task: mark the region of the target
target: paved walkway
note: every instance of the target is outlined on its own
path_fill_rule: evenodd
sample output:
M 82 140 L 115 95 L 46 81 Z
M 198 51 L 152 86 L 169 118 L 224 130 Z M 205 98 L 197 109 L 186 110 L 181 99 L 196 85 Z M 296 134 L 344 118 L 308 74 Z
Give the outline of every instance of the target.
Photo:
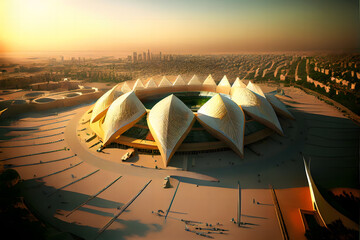
M 110 171 L 115 172 L 120 174 L 118 175 L 130 175 L 146 177 L 151 179 L 158 178 L 163 178 L 167 176 L 187 178 L 206 181 L 212 181 L 217 182 L 219 179 L 209 176 L 192 172 L 177 170 L 154 169 L 132 166 L 126 164 L 118 163 L 106 160 L 106 158 L 101 158 L 94 155 L 83 146 L 78 139 L 77 134 L 76 128 L 78 123 L 84 113 L 85 112 L 81 111 L 74 116 L 69 122 L 66 128 L 65 133 L 65 140 L 70 148 L 78 157 L 91 164 L 99 168 Z

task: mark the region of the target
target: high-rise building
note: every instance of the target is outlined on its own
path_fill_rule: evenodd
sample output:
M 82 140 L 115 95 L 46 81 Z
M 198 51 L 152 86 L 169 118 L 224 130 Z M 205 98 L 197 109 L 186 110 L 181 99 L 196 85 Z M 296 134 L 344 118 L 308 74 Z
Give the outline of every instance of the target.
M 142 59 L 142 54 L 140 52 L 138 55 L 138 61 L 140 61 L 141 63 Z
M 137 62 L 137 52 L 133 52 L 133 62 Z
M 147 56 L 147 60 L 150 61 L 151 59 L 150 54 L 150 50 L 148 48 Z
M 144 61 L 148 60 L 146 58 L 146 52 L 143 52 L 143 61 Z
M 162 59 L 162 53 L 160 51 L 159 58 L 160 62 Z

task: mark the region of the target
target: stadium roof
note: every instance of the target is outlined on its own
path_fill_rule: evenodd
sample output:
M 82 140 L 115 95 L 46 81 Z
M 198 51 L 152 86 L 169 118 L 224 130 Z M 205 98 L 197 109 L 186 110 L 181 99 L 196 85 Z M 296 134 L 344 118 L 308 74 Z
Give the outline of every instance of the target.
M 295 119 L 295 118 L 290 111 L 286 108 L 285 104 L 278 99 L 275 95 L 271 94 L 265 94 L 266 98 L 273 107 L 275 111 L 276 112 L 281 115 L 290 119 Z
M 246 84 L 241 80 L 239 79 L 241 78 L 237 77 L 232 86 L 233 87 L 246 87 Z
M 113 87 L 113 88 L 109 90 L 98 99 L 95 104 L 93 108 L 93 109 L 90 121 L 93 122 L 97 121 L 98 120 L 105 114 L 107 110 L 110 105 L 114 100 L 115 89 L 117 88 L 118 84 Z
M 144 86 L 141 80 L 139 79 L 137 79 L 133 87 L 133 90 L 144 89 Z
M 256 84 L 254 84 L 250 81 L 249 80 L 247 87 L 248 89 L 257 94 L 265 98 L 266 98 L 266 97 L 261 88 Z
M 154 80 L 152 79 L 154 78 L 150 78 L 146 85 L 146 88 L 157 88 L 158 87 Z
M 188 85 L 201 85 L 202 83 L 201 82 L 196 75 L 193 75 L 193 76 L 188 83 Z
M 186 84 L 182 77 L 180 76 L 182 75 L 178 75 L 174 83 L 173 82 L 173 86 L 175 86 L 186 85 Z
M 148 115 L 147 120 L 150 131 L 155 140 L 158 147 L 163 160 L 166 167 L 169 161 L 186 136 L 190 130 L 195 120 L 193 112 L 180 100 L 174 95 L 170 95 L 159 102 L 153 107 Z
M 104 132 L 103 142 L 104 146 L 113 141 L 112 137 L 120 135 L 124 132 L 129 129 L 139 120 L 146 114 L 146 109 L 139 99 L 138 99 L 133 91 L 132 92 L 126 93 L 122 95 L 113 102 L 108 109 L 103 123 L 102 128 Z
M 216 86 L 216 83 L 212 77 L 210 73 L 203 83 L 203 85 L 207 85 Z
M 283 131 L 276 115 L 272 107 L 268 101 L 264 98 L 254 93 L 247 88 L 235 87 L 231 93 L 231 99 L 237 104 L 242 107 L 245 112 L 246 112 L 253 118 L 274 130 L 281 135 L 283 135 Z
M 165 77 L 167 76 L 163 76 L 163 77 L 159 84 L 159 87 L 167 87 L 172 86 L 172 83 Z
M 218 86 L 225 87 L 231 87 L 231 86 L 226 76 L 225 74 L 219 83 Z
M 244 142 L 245 117 L 241 108 L 234 102 L 228 98 L 221 95 L 217 94 L 205 103 L 198 111 L 197 118 L 202 125 L 213 135 L 226 143 L 237 153 L 243 158 L 244 152 L 243 150 Z
M 123 93 L 131 92 L 132 90 L 127 83 L 128 82 L 125 82 L 122 87 L 121 90 Z
M 272 94 L 265 94 L 266 98 L 257 93 L 253 92 L 250 88 L 257 92 L 263 93 L 261 88 L 250 82 L 246 88 L 237 86 L 244 84 L 237 78 L 231 90 L 231 100 L 228 95 L 223 94 L 225 89 L 230 89 L 230 85 L 225 75 L 216 89 L 198 93 L 202 96 L 211 96 L 211 99 L 206 102 L 197 112 L 197 118 L 206 130 L 215 137 L 223 141 L 237 153 L 242 157 L 244 153 L 243 148 L 244 143 L 245 123 L 245 116 L 243 110 L 253 119 L 252 123 L 260 122 L 262 127 L 267 126 L 282 135 L 283 133 L 280 123 L 274 111 L 286 117 L 293 119 L 293 115 L 289 112 L 284 104 Z M 124 94 L 115 100 L 117 94 L 116 89 L 118 84 L 101 96 L 93 107 L 91 116 L 90 127 L 102 140 L 105 145 L 109 144 L 126 131 L 131 128 L 148 112 L 132 90 Z M 173 155 L 188 134 L 195 120 L 194 114 L 185 104 L 174 95 L 171 95 L 157 102 L 147 115 L 147 121 L 149 129 L 154 139 L 166 166 Z M 210 86 L 215 83 L 210 74 L 204 82 L 205 85 Z M 164 86 L 173 86 L 164 76 L 160 84 Z M 156 87 L 155 81 L 151 78 L 146 85 L 146 87 Z M 138 79 L 134 85 L 134 89 L 143 86 L 142 82 Z M 184 81 L 179 74 L 174 84 L 178 84 Z M 125 82 L 122 89 L 129 90 L 129 85 Z M 196 81 L 200 82 L 194 74 L 192 81 Z

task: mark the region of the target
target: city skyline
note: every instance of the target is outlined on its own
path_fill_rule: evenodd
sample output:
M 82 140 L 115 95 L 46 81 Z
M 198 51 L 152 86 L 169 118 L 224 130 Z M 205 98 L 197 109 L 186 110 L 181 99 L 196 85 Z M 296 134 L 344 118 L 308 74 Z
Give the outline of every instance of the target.
M 269 2 L 264 0 L 251 1 L 247 0 L 235 1 L 193 1 L 169 2 L 161 0 L 146 1 L 142 0 L 134 1 L 114 1 L 110 0 L 102 1 L 48 1 L 34 0 L 24 1 L 18 0 L 10 1 L 6 0 L 0 3 L 2 19 L 0 26 L 2 34 L 0 38 L 0 53 L 23 52 L 60 52 L 65 51 L 122 52 L 145 51 L 151 48 L 153 52 L 176 53 L 184 54 L 189 53 L 211 54 L 222 53 L 261 52 L 294 51 L 357 51 L 359 47 L 359 5 L 357 1 L 350 0 L 345 2 L 337 0 L 327 1 L 292 1 L 278 0 Z

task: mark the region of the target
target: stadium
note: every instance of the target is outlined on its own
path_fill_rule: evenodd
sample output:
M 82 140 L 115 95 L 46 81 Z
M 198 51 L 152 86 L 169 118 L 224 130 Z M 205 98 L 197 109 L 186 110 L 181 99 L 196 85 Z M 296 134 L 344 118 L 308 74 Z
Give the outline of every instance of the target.
M 210 74 L 202 84 L 195 74 L 186 85 L 180 74 L 172 84 L 164 75 L 158 86 L 151 78 L 145 86 L 138 78 L 132 89 L 125 83 L 120 90 L 117 84 L 97 100 L 95 104 L 84 114 L 79 123 L 80 128 L 86 127 L 89 131 L 79 136 L 87 142 L 97 138 L 99 145 L 98 152 L 107 147 L 132 147 L 143 153 L 161 154 L 164 168 L 168 165 L 174 153 L 186 153 L 217 151 L 231 149 L 242 158 L 244 157 L 244 145 L 253 143 L 263 139 L 273 134 L 283 135 L 283 131 L 278 118 L 294 119 L 293 115 L 288 111 L 286 107 L 276 96 L 276 91 L 265 95 L 259 86 L 250 82 L 246 86 L 238 77 L 232 86 L 225 75 L 217 86 Z M 89 148 L 94 146 L 89 144 Z
M 198 77 L 191 74 L 183 77 L 174 75 L 156 75 L 152 78 L 123 82 L 113 85 L 89 83 L 84 89 L 95 89 L 91 92 L 68 96 L 69 92 L 52 93 L 41 97 L 56 99 L 50 102 L 35 101 L 34 106 L 40 105 L 43 110 L 24 114 L 17 120 L 2 128 L 1 155 L 0 161 L 8 172 L 15 173 L 14 182 L 20 181 L 24 200 L 30 210 L 46 223 L 57 228 L 58 234 L 78 239 L 164 239 L 170 236 L 174 239 L 189 239 L 195 236 L 222 239 L 237 239 L 241 237 L 255 239 L 285 239 L 289 237 L 297 239 L 306 239 L 305 235 L 312 226 L 327 227 L 340 219 L 342 225 L 351 231 L 358 229 L 355 215 L 334 205 L 328 194 L 358 194 L 356 187 L 358 176 L 358 140 L 359 127 L 345 117 L 334 107 L 299 89 L 237 79 L 217 76 L 215 82 L 212 76 L 202 75 Z M 337 184 L 340 178 L 342 188 Z

